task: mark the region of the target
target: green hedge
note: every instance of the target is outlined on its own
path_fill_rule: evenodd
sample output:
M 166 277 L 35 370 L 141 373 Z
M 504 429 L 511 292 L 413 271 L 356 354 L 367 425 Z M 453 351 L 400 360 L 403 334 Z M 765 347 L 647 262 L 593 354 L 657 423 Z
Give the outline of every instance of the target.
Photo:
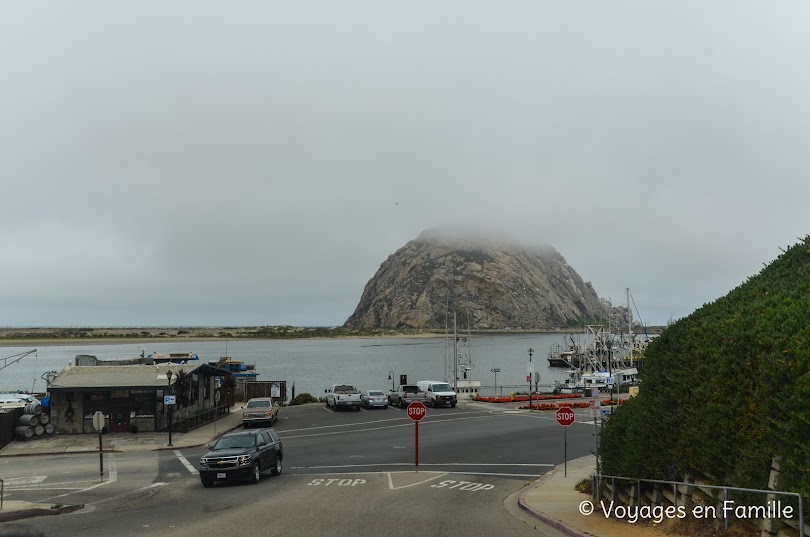
M 810 238 L 805 238 L 760 272 L 726 295 L 665 329 L 648 347 L 640 393 L 630 402 L 617 409 L 603 429 L 601 440 L 602 473 L 656 479 L 680 479 L 686 471 L 698 472 L 730 486 L 766 488 L 772 459 L 776 455 L 783 456 L 783 489 L 798 492 L 810 498 Z

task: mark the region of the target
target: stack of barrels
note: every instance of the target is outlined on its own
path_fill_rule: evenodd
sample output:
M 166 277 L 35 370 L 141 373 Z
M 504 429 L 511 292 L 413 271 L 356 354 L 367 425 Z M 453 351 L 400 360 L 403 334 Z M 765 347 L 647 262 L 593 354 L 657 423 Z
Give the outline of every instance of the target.
M 31 402 L 25 405 L 24 410 L 25 414 L 20 417 L 18 421 L 18 425 L 15 429 L 15 433 L 18 438 L 25 439 L 47 435 L 54 433 L 54 427 L 50 420 L 50 415 L 42 411 L 42 407 L 40 403 Z

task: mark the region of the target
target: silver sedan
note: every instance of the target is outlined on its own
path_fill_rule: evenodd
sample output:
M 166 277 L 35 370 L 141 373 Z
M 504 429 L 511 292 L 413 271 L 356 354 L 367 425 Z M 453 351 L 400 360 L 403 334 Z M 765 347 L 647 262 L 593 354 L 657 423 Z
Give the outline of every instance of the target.
M 361 405 L 366 408 L 378 407 L 387 408 L 389 403 L 386 395 L 383 391 L 377 390 L 365 390 L 361 392 Z

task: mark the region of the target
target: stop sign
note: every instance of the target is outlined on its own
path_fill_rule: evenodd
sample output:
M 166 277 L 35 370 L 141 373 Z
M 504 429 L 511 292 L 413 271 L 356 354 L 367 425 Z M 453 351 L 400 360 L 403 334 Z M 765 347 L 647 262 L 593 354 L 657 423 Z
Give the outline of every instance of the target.
M 570 426 L 575 420 L 575 415 L 573 410 L 569 407 L 562 407 L 557 410 L 556 415 L 556 419 L 559 424 L 563 426 Z
M 407 408 L 407 414 L 410 419 L 417 422 L 423 419 L 426 415 L 426 408 L 423 403 L 418 401 L 414 401 L 409 404 Z

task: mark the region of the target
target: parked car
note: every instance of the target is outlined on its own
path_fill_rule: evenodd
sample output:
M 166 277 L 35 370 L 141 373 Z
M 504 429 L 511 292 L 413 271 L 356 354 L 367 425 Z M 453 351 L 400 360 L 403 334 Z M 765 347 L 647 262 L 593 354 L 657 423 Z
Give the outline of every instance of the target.
M 389 404 L 388 398 L 384 392 L 380 390 L 365 390 L 361 392 L 361 403 L 365 408 L 378 407 L 387 408 Z
M 402 385 L 396 386 L 394 390 L 391 391 L 388 397 L 390 405 L 404 408 L 414 401 L 419 401 L 423 403 L 427 401 L 425 392 L 421 390 L 417 385 L 413 384 L 414 385 Z
M 227 434 L 221 437 L 200 460 L 200 479 L 204 487 L 210 487 L 216 482 L 248 481 L 252 483 L 258 483 L 263 472 L 270 471 L 271 475 L 279 475 L 282 471 L 283 448 L 281 441 L 274 429 L 259 429 L 247 431 L 240 431 Z
M 279 410 L 279 406 L 273 402 L 272 398 L 252 398 L 247 402 L 247 406 L 242 408 L 242 422 L 244 427 L 247 428 L 257 425 L 271 427 L 277 419 Z
M 360 393 L 354 386 L 336 384 L 325 390 L 326 396 L 326 408 L 332 406 L 336 411 L 340 408 L 350 408 L 359 411 L 361 406 Z

